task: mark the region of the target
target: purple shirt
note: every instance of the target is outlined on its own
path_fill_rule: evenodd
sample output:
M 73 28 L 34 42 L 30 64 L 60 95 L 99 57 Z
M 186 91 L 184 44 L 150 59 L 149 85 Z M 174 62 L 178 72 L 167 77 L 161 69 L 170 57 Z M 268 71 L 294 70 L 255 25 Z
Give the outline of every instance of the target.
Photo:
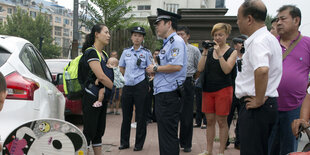
M 289 111 L 295 109 L 301 105 L 306 94 L 307 87 L 308 83 L 310 66 L 310 37 L 303 36 L 303 37 L 300 41 L 290 53 L 283 61 L 283 67 L 282 78 L 278 88 L 279 97 L 278 98 L 278 111 Z M 282 53 L 286 51 L 285 47 L 281 45 Z M 298 37 L 292 41 L 290 45 L 299 38 L 300 32 Z M 279 43 L 280 41 L 280 37 L 278 37 Z

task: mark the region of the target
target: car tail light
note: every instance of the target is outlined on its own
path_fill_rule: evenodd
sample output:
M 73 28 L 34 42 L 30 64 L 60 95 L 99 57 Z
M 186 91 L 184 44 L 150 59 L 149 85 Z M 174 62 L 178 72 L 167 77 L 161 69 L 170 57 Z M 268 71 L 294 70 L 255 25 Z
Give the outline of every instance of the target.
M 18 73 L 16 72 L 12 72 L 12 73 L 6 76 L 5 79 L 6 79 L 8 95 L 7 95 L 6 99 L 28 100 L 33 100 L 34 96 L 34 92 L 39 88 L 39 84 L 36 82 L 28 78 L 22 76 Z

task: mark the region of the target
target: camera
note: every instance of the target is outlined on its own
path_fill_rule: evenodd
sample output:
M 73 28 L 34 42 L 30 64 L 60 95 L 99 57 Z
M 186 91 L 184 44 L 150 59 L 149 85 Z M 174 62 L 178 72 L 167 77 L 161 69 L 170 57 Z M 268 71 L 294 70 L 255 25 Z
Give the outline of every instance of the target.
M 142 61 L 140 58 L 138 58 L 136 63 L 138 67 L 139 65 L 140 67 L 140 65 Z
M 240 60 L 237 60 L 237 66 L 238 72 L 241 72 L 242 70 L 242 59 L 238 59 Z
M 137 58 L 136 65 L 139 66 L 141 65 L 142 60 L 139 58 L 138 57 L 136 54 L 134 54 Z
M 214 42 L 209 42 L 203 41 L 202 43 L 202 47 L 206 49 L 208 49 L 214 46 L 215 45 L 217 44 Z
M 242 46 L 240 50 L 240 53 L 244 54 L 245 52 L 244 43 L 242 43 Z
M 242 46 L 240 50 L 241 51 L 239 52 L 243 54 L 245 51 L 244 44 L 244 40 L 241 38 L 233 38 L 232 40 L 234 44 L 240 43 L 241 45 L 242 43 Z

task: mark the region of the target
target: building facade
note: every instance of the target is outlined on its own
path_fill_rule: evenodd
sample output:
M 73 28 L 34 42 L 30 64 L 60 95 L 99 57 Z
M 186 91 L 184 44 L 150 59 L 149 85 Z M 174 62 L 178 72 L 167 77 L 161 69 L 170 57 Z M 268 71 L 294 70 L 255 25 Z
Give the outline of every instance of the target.
M 67 58 L 70 53 L 73 37 L 73 11 L 57 4 L 56 0 L 52 0 L 51 2 L 43 0 L 0 0 L 0 23 L 6 24 L 7 20 L 7 17 L 11 15 L 16 12 L 18 7 L 20 8 L 34 18 L 38 15 L 40 11 L 43 13 L 47 14 L 50 20 L 50 23 L 52 27 L 52 36 L 54 40 L 54 44 L 58 45 L 58 46 L 62 47 L 61 57 Z M 83 37 L 85 33 L 89 33 L 89 30 L 79 26 L 80 30 L 79 45 L 80 48 L 84 41 L 84 37 Z
M 150 16 L 156 15 L 157 11 L 157 7 L 171 12 L 177 13 L 178 8 L 225 8 L 225 0 L 131 0 L 131 2 L 127 4 L 129 5 L 127 6 L 133 6 L 134 8 L 132 12 L 126 15 L 128 18 L 130 15 L 134 15 L 134 21 L 144 24 L 148 24 L 147 17 Z

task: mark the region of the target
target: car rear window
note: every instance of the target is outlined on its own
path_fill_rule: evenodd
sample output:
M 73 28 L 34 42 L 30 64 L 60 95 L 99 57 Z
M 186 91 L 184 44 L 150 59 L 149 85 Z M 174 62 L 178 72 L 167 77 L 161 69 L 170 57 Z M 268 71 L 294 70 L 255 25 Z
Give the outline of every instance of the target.
M 4 49 L 0 47 L 0 67 L 6 62 L 9 57 L 10 57 L 11 53 Z
M 58 61 L 46 61 L 47 64 L 51 72 L 56 74 L 59 73 L 63 73 L 64 69 L 64 67 L 70 62 Z

